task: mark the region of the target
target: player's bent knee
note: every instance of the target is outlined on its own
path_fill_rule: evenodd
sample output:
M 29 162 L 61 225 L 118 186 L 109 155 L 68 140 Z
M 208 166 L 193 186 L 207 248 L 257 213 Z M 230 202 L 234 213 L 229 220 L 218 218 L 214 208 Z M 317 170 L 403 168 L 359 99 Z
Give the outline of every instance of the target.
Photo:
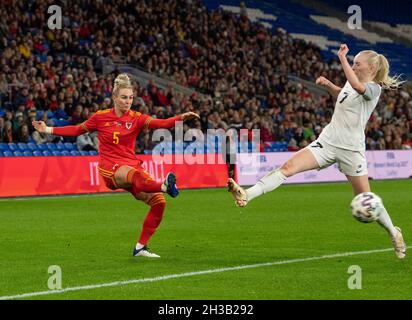
M 114 175 L 114 177 L 116 181 L 117 184 L 122 187 L 130 185 L 129 181 L 130 177 L 129 176 L 134 173 L 135 169 L 129 166 L 124 165 L 117 169 Z
M 294 173 L 294 168 L 293 161 L 289 160 L 283 164 L 280 168 L 280 171 L 287 177 L 289 177 L 293 175 Z
M 164 208 L 166 205 L 166 201 L 164 195 L 161 193 L 155 193 L 150 198 L 149 197 L 145 203 L 152 207 L 156 205 L 162 206 Z

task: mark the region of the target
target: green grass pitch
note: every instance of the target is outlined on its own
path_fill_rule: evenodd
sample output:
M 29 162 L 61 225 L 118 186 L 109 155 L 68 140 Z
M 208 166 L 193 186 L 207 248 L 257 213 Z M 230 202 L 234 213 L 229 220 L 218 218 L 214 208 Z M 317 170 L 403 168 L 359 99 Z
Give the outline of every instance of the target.
M 147 209 L 146 205 L 136 201 L 128 194 L 93 196 L 0 200 L 0 297 L 48 291 L 49 268 L 53 264 L 61 267 L 63 289 L 139 279 L 153 280 L 51 294 L 26 296 L 27 299 L 181 299 L 189 300 L 226 299 L 412 299 L 411 255 L 402 260 L 397 259 L 393 251 L 369 252 L 373 250 L 391 248 L 390 238 L 377 223 L 361 224 L 351 217 L 349 206 L 352 196 L 351 186 L 346 183 L 308 185 L 286 185 L 253 201 L 245 209 L 236 208 L 230 194 L 223 189 L 183 190 L 177 199 L 167 198 L 167 207 L 163 222 L 151 241 L 150 248 L 162 258 L 155 260 L 132 257 L 132 248 L 136 241 Z M 412 242 L 412 180 L 371 182 L 372 190 L 381 196 L 395 224 L 401 227 L 407 246 Z M 348 267 L 358 265 L 362 271 L 362 289 L 348 289 Z M 365 253 L 355 255 L 320 258 L 325 255 L 360 252 Z M 179 275 L 161 281 L 160 276 Z M 238 266 L 250 266 L 243 269 L 224 269 Z M 204 274 L 195 273 L 207 270 Z

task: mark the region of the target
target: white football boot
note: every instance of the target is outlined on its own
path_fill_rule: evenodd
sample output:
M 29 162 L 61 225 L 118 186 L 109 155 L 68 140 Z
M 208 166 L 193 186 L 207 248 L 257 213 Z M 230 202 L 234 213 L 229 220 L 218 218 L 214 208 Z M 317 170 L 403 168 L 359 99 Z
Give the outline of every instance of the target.
M 236 205 L 239 207 L 244 207 L 246 206 L 248 202 L 246 193 L 244 189 L 240 186 L 231 178 L 229 178 L 227 184 L 229 193 L 230 192 L 231 192 L 235 200 Z
M 152 258 L 160 258 L 160 256 L 154 253 L 150 252 L 150 250 L 146 247 L 148 246 L 145 246 L 140 249 L 136 249 L 136 246 L 133 251 L 133 256 L 140 256 Z
M 402 230 L 398 227 L 394 227 L 397 231 L 396 235 L 391 237 L 392 243 L 394 247 L 395 251 L 396 254 L 399 259 L 401 259 L 405 258 L 406 254 L 406 245 L 403 238 L 401 231 Z

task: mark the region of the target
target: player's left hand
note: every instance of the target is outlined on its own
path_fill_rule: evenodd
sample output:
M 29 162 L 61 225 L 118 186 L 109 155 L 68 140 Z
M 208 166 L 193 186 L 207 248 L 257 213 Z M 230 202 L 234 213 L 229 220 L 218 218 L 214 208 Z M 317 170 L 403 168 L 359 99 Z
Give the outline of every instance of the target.
M 188 112 L 183 114 L 182 115 L 182 120 L 185 121 L 195 119 L 200 119 L 200 116 L 197 114 L 193 112 Z
M 346 44 L 342 44 L 341 43 L 340 48 L 338 52 L 338 56 L 341 57 L 345 57 L 349 50 L 348 46 Z

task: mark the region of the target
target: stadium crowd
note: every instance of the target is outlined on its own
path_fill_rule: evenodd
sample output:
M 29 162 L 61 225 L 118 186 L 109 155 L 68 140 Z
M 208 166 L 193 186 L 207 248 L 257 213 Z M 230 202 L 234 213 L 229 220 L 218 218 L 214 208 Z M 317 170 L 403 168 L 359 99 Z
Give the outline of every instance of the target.
M 31 125 L 32 119 L 41 119 L 51 126 L 77 124 L 86 120 L 97 110 L 111 107 L 111 91 L 116 72 L 103 73 L 105 68 L 118 62 L 132 64 L 148 72 L 193 89 L 193 94 L 185 95 L 172 87 L 160 88 L 152 81 L 143 87 L 137 80 L 135 84 L 136 100 L 135 109 L 158 118 L 165 118 L 188 111 L 198 112 L 202 119 L 193 125 L 201 130 L 238 128 L 260 129 L 262 149 L 275 141 L 286 141 L 290 151 L 299 150 L 315 139 L 331 118 L 334 105 L 328 94 L 314 95 L 305 85 L 289 81 L 287 76 L 292 75 L 311 81 L 322 75 L 339 85 L 343 85 L 343 73 L 337 60 L 325 62 L 317 45 L 293 39 L 286 31 L 279 29 L 273 34 L 260 24 L 250 22 L 244 14 L 240 16 L 220 10 L 208 11 L 199 0 L 111 1 L 87 0 L 62 1 L 63 25 L 62 30 L 50 30 L 47 25 L 47 1 L 4 0 L 0 4 L 0 142 L 23 142 L 34 141 L 38 143 L 56 141 L 60 138 L 39 134 Z M 412 88 L 404 86 L 400 91 L 384 91 L 367 127 L 367 149 L 410 149 L 412 145 Z M 136 149 L 138 153 L 154 147 L 148 132 L 139 137 Z M 202 99 L 197 92 L 207 95 L 211 99 Z

